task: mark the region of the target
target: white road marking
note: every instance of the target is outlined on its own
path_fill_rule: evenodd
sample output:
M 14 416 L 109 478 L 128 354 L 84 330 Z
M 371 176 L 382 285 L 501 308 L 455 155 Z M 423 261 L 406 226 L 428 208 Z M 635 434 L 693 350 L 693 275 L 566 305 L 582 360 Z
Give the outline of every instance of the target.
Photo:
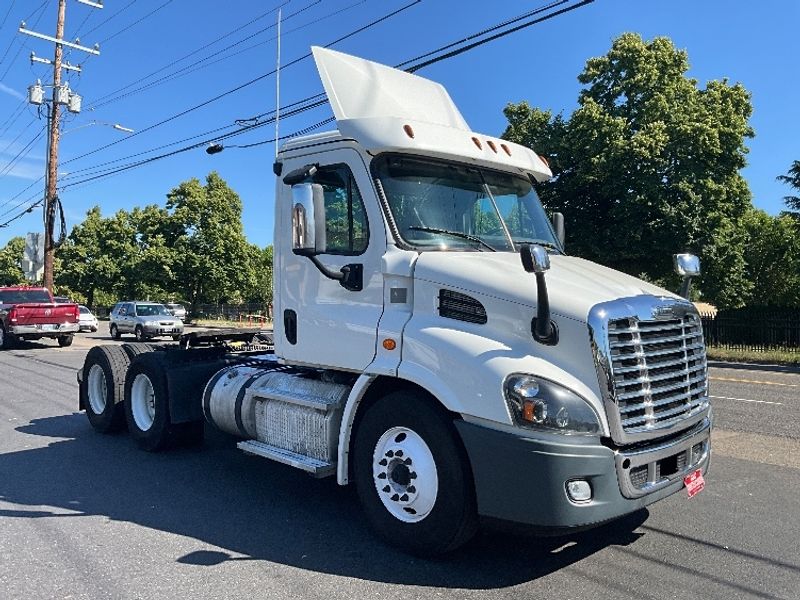
M 759 400 L 738 398 L 730 397 L 717 396 L 711 395 L 710 398 L 732 400 L 745 402 L 756 403 L 760 403 L 774 405 L 781 405 L 784 403 L 779 402 Z

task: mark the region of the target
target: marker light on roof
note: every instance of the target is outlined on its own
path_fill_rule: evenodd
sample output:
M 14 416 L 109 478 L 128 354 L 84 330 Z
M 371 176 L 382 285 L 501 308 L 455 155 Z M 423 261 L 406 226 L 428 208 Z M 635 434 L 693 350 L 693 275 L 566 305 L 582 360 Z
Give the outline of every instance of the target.
M 415 136 L 414 137 L 414 132 L 411 126 L 407 124 L 403 126 L 403 128 L 405 132 L 408 136 L 409 137 L 413 139 Z
M 477 137 L 472 137 L 471 139 L 476 146 L 477 148 L 482 150 L 482 145 L 480 141 Z
M 539 155 L 539 157 L 544 163 L 547 167 L 549 167 L 549 163 L 548 159 L 544 156 L 543 155 Z
M 488 145 L 494 153 L 497 153 L 497 149 L 496 146 L 492 140 L 488 140 L 487 143 Z
M 508 156 L 511 156 L 511 152 L 509 147 L 505 144 L 501 144 L 501 147 L 505 152 Z

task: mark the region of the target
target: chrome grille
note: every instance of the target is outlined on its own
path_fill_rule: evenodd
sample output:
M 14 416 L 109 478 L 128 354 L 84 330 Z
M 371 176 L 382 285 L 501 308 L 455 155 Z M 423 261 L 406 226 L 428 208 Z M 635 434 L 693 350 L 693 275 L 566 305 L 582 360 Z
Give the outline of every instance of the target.
M 696 314 L 689 312 L 675 318 L 646 320 L 633 317 L 609 320 L 607 328 L 609 359 L 610 390 L 618 410 L 621 429 L 627 434 L 666 429 L 704 410 L 707 406 L 707 368 L 701 321 Z

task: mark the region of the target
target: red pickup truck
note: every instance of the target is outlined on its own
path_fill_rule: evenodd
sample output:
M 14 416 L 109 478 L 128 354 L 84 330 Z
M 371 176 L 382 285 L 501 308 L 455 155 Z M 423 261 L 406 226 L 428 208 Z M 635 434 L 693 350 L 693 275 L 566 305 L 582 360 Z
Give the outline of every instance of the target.
M 78 305 L 73 303 L 56 304 L 48 288 L 22 287 L 0 287 L 0 349 L 11 349 L 19 339 L 34 340 L 46 337 L 57 339 L 59 346 L 66 347 L 72 345 L 74 332 L 79 331 L 79 312 Z

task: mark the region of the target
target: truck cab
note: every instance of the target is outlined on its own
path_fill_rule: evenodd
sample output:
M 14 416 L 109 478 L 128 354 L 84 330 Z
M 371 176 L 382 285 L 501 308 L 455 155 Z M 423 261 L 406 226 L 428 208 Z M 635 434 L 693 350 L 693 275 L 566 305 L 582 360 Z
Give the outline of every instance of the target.
M 469 459 L 479 514 L 549 528 L 582 526 L 619 516 L 682 488 L 684 474 L 707 465 L 710 419 L 705 356 L 700 318 L 688 300 L 632 277 L 567 254 L 536 193 L 536 184 L 552 176 L 547 164 L 529 148 L 471 131 L 442 86 L 424 79 L 328 50 L 313 50 L 339 129 L 286 143 L 278 157 L 275 240 L 276 272 L 276 353 L 285 362 L 359 373 L 359 388 L 369 389 L 377 380 L 401 382 L 454 417 L 455 429 Z M 549 264 L 544 291 L 522 265 L 519 249 L 532 244 L 545 251 Z M 548 297 L 552 338 L 537 341 L 534 328 L 543 290 Z M 339 480 L 350 478 L 343 459 L 350 447 L 340 442 Z M 358 280 L 330 278 L 344 271 Z
M 548 220 L 535 187 L 553 175 L 545 161 L 529 148 L 472 131 L 441 84 L 329 49 L 312 49 L 337 125 L 337 130 L 295 138 L 284 145 L 275 161 L 274 304 L 274 351 L 240 360 L 227 355 L 190 360 L 176 350 L 133 357 L 125 375 L 125 397 L 110 401 L 115 373 L 90 356 L 84 366 L 81 401 L 96 429 L 111 429 L 116 401 L 123 405 L 129 430 L 146 450 L 159 449 L 172 425 L 205 421 L 242 439 L 239 449 L 323 476 L 334 475 L 341 486 L 354 482 L 369 525 L 388 542 L 418 554 L 439 554 L 462 545 L 475 532 L 480 516 L 551 532 L 590 527 L 630 513 L 685 488 L 690 496 L 701 489 L 709 460 L 711 418 L 702 327 L 695 307 L 685 298 L 635 278 L 567 254 L 559 221 Z M 109 390 L 102 403 L 92 402 L 93 390 Z

